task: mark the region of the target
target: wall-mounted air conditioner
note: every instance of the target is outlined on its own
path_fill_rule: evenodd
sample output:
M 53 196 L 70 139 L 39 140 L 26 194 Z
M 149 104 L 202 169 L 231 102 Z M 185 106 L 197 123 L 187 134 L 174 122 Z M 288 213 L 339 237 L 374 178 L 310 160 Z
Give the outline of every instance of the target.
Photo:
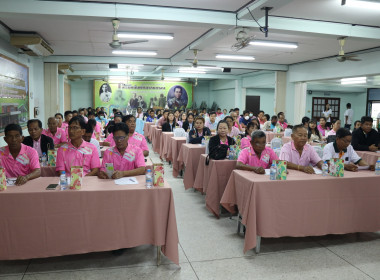
M 14 46 L 18 47 L 20 49 L 26 54 L 30 56 L 47 56 L 51 55 L 55 52 L 54 51 L 49 45 L 42 37 L 37 34 L 26 34 L 12 33 L 11 36 L 10 43 Z

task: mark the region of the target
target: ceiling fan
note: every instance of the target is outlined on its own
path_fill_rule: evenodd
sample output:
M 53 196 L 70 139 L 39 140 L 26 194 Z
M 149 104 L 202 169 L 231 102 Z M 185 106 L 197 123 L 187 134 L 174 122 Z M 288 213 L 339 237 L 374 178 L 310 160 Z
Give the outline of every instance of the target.
M 248 28 L 242 27 L 243 28 L 238 27 L 240 28 L 235 28 L 235 38 L 237 42 L 231 46 L 231 49 L 234 51 L 238 51 L 248 46 L 250 42 L 254 40 L 255 36 L 249 36 L 248 33 Z
M 344 49 L 345 42 L 347 37 L 338 37 L 339 44 L 340 46 L 340 50 L 338 55 L 336 58 L 338 62 L 345 62 L 346 60 L 353 61 L 361 61 L 361 59 L 357 58 L 356 59 L 357 55 L 345 55 Z
M 124 45 L 137 43 L 141 43 L 148 42 L 148 40 L 140 40 L 128 41 L 120 42 L 119 39 L 117 32 L 118 28 L 119 28 L 120 20 L 116 18 L 112 20 L 113 31 L 112 42 L 108 44 L 111 48 L 116 49 L 120 48 Z
M 201 50 L 195 49 L 193 49 L 194 57 L 194 59 L 190 62 L 189 63 L 191 64 L 191 68 L 198 68 L 198 66 L 201 67 L 206 67 L 211 69 L 212 68 L 220 68 L 213 65 L 207 65 L 197 63 L 199 62 L 197 57 L 198 53 Z M 189 60 L 188 58 L 187 60 Z

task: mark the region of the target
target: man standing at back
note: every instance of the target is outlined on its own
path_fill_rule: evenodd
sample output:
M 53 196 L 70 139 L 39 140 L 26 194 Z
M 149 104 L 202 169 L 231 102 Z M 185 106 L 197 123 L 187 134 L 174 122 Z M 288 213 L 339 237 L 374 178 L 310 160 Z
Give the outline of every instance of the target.
M 349 130 L 350 130 L 352 122 L 353 116 L 353 110 L 351 108 L 351 103 L 347 103 L 346 107 L 347 109 L 344 114 L 345 120 L 345 124 L 344 128 L 348 129 Z

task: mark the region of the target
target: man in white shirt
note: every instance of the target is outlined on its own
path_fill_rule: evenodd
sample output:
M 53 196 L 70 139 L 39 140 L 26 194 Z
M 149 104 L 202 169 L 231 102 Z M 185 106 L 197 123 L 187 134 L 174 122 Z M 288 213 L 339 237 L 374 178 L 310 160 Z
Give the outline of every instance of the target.
M 322 161 L 329 161 L 333 158 L 343 159 L 344 163 L 344 169 L 350 171 L 358 171 L 358 166 L 368 166 L 368 163 L 361 159 L 359 155 L 358 155 L 350 144 L 352 139 L 352 135 L 350 131 L 344 128 L 339 128 L 336 133 L 336 140 L 326 145 L 323 150 L 323 156 Z M 374 170 L 374 166 L 370 166 L 370 170 Z
M 93 134 L 93 129 L 91 125 L 86 125 L 86 131 L 84 135 L 82 136 L 83 140 L 92 144 L 95 146 L 98 152 L 99 156 L 99 159 L 101 156 L 100 145 L 98 141 L 94 138 L 92 138 Z
M 346 107 L 347 109 L 344 114 L 345 120 L 345 124 L 344 128 L 349 129 L 350 131 L 352 122 L 353 118 L 353 115 L 354 113 L 352 109 L 351 108 L 351 104 L 349 103 L 347 103 Z

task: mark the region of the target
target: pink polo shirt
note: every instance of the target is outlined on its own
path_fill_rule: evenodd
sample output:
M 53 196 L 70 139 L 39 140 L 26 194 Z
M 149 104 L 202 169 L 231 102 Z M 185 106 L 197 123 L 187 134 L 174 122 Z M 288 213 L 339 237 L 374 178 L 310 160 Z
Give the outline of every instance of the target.
M 100 134 L 101 130 L 101 124 L 98 122 L 96 122 L 96 125 L 94 130 L 95 132 L 99 132 Z
M 247 147 L 250 147 L 251 145 L 250 143 L 251 139 L 251 138 L 248 134 L 247 136 L 241 139 L 241 150 Z
M 24 176 L 30 174 L 34 169 L 40 168 L 39 157 L 37 151 L 27 145 L 21 144 L 21 149 L 18 156 L 14 159 L 9 150 L 9 146 L 1 147 L 0 150 L 0 158 L 1 166 L 5 168 L 6 173 L 6 177 L 10 178 L 14 178 L 20 176 Z
M 276 154 L 271 148 L 267 147 L 262 151 L 260 159 L 259 157 L 258 157 L 252 147 L 248 147 L 243 149 L 240 153 L 237 161 L 238 161 L 246 165 L 252 166 L 255 167 L 261 167 L 265 169 L 267 169 L 272 165 L 272 161 L 274 160 L 278 160 L 278 158 Z
M 327 136 L 327 134 L 329 131 L 329 129 L 328 128 L 324 129 L 320 126 L 322 125 L 318 125 L 317 128 L 318 129 L 322 136 Z
M 53 137 L 53 135 L 50 131 L 49 129 L 42 130 L 44 131 L 41 133 L 52 138 L 54 142 L 54 145 L 61 144 L 59 143 L 67 142 L 68 136 L 68 135 L 65 130 L 66 129 L 58 128 L 57 127 L 57 131 Z
M 33 140 L 33 147 L 37 152 L 39 157 L 41 157 L 43 153 L 42 154 L 41 145 L 41 135 L 38 141 Z
M 144 151 L 149 151 L 149 149 L 146 140 L 144 136 L 136 132 L 134 132 L 132 136 L 129 137 L 128 142 L 129 145 L 134 145 L 138 147 Z M 115 146 L 116 144 L 113 138 L 113 133 L 111 133 L 105 140 L 104 142 L 109 142 L 111 147 Z
M 285 130 L 288 126 L 289 125 L 285 122 L 282 123 L 280 122 L 277 123 L 281 126 L 282 130 Z
M 62 122 L 62 124 L 60 128 L 65 129 L 65 131 L 68 126 L 68 123 L 64 122 Z
M 79 148 L 74 147 L 70 142 L 63 145 L 58 149 L 56 163 L 56 171 L 64 171 L 68 174 L 72 173 L 71 172 L 71 166 L 83 166 L 84 174 L 85 175 L 92 171 L 91 169 L 100 167 L 99 155 L 96 147 L 92 144 L 83 140 L 82 139 L 82 143 Z
M 336 131 L 332 130 L 330 130 L 325 136 L 327 137 L 331 135 L 331 136 L 335 136 L 336 135 Z
M 106 172 L 105 163 L 112 163 L 115 171 L 126 171 L 135 169 L 141 167 L 145 167 L 145 162 L 142 150 L 140 148 L 130 144 L 129 143 L 123 156 L 121 155 L 116 147 L 112 147 L 108 149 L 104 152 L 101 168 L 101 172 L 102 171 Z
M 313 147 L 308 144 L 304 144 L 302 155 L 300 156 L 298 151 L 296 149 L 292 140 L 291 142 L 284 144 L 281 150 L 280 154 L 280 158 L 281 160 L 285 160 L 297 165 L 306 166 L 311 165 L 315 166 L 321 159 L 316 152 Z
M 240 134 L 240 130 L 234 126 L 232 126 L 231 132 L 227 134 L 228 136 L 232 137 L 236 136 Z

